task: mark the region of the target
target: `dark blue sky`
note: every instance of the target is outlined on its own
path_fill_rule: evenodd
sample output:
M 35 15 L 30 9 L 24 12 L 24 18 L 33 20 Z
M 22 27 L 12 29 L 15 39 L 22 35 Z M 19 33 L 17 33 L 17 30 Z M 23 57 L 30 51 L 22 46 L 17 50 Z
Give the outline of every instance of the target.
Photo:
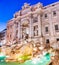
M 0 31 L 1 31 L 6 28 L 6 25 L 9 19 L 10 20 L 12 18 L 14 13 L 21 9 L 21 8 L 25 2 L 30 3 L 30 5 L 31 5 L 35 4 L 39 2 L 43 3 L 44 7 L 45 6 L 52 3 L 59 1 L 59 0 L 0 0 Z

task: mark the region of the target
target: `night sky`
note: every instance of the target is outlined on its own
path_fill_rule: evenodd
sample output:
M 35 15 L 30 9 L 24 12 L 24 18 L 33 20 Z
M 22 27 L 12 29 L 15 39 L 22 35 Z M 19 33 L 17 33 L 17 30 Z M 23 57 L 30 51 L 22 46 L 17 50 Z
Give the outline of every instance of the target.
M 31 5 L 35 4 L 39 2 L 43 3 L 44 7 L 45 6 L 52 3 L 59 1 L 59 0 L 0 0 L 0 31 L 1 31 L 6 28 L 6 25 L 9 19 L 10 20 L 12 17 L 13 19 L 13 14 L 18 11 L 20 10 L 24 3 L 26 3 L 26 2 L 30 4 Z

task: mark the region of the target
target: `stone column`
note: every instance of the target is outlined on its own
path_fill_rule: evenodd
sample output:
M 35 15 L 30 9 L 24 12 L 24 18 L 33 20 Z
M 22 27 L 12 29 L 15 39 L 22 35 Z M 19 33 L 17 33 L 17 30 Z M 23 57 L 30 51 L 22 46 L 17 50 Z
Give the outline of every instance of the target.
M 32 38 L 33 36 L 33 24 L 32 26 L 33 22 L 33 18 L 30 17 L 29 20 L 29 31 L 30 29 L 29 33 L 29 37 Z
M 16 24 L 14 22 L 13 27 L 13 33 L 12 31 L 13 35 L 13 44 L 15 40 L 14 40 L 16 36 Z
M 38 17 L 38 36 L 41 37 L 41 18 L 39 14 Z
M 53 23 L 52 19 L 52 15 L 49 11 L 49 24 L 50 36 L 50 42 L 53 43 L 54 43 L 54 35 L 53 29 L 53 25 L 52 21 Z
M 39 41 L 41 45 L 45 44 L 44 41 L 44 39 L 42 31 L 42 21 L 41 14 L 39 14 L 38 17 L 38 32 L 39 36 L 38 34 L 39 38 Z
M 14 33 L 13 28 L 14 25 L 12 25 L 11 32 L 12 32 L 11 35 L 11 43 L 13 43 L 14 36 L 13 33 Z
M 21 27 L 20 21 L 18 21 L 18 39 L 22 38 L 21 37 L 21 30 L 20 25 Z
M 22 39 L 22 25 L 20 24 L 20 37 Z M 20 22 L 21 23 L 21 22 Z
M 59 10 L 57 10 L 57 22 L 59 23 Z M 59 26 L 59 24 L 57 25 Z

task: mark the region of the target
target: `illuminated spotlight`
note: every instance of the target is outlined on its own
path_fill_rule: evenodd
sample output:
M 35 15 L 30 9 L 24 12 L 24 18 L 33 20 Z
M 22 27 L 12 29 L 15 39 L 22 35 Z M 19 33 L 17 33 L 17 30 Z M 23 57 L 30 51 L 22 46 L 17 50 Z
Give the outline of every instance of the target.
M 34 48 L 36 46 L 34 43 Z
M 45 55 L 48 53 L 45 51 L 42 52 L 44 56 Z
M 33 60 L 32 58 L 32 63 L 35 64 L 43 63 L 44 62 L 40 59 L 42 58 L 34 58 Z
M 3 53 L 0 53 L 0 57 L 5 56 Z
M 32 63 L 37 64 L 37 62 L 40 60 L 38 58 L 34 58 L 33 60 L 32 58 Z
M 27 44 L 27 41 L 24 41 L 24 44 Z
M 34 51 L 37 51 L 37 48 L 33 48 Z
M 38 48 L 41 50 L 43 50 L 45 48 L 42 46 Z

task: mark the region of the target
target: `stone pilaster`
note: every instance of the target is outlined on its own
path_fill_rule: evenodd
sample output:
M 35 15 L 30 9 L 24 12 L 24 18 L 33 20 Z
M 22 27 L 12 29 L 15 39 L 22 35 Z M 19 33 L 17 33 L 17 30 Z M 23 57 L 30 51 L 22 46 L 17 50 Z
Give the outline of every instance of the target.
M 53 26 L 52 19 L 52 15 L 53 14 L 49 13 L 49 24 L 50 36 L 50 42 L 53 43 L 54 43 L 54 35 Z
M 39 33 L 38 37 L 39 35 L 39 40 L 40 44 L 45 44 L 43 35 L 42 28 L 42 21 L 41 14 L 39 14 L 38 17 L 38 35 Z
M 33 22 L 33 18 L 30 17 L 29 20 L 29 28 L 30 32 L 29 33 L 29 37 L 32 38 L 33 36 L 33 24 L 32 26 Z
M 21 37 L 21 26 L 20 28 L 21 25 L 19 20 L 18 22 L 18 39 L 22 38 Z
M 15 41 L 16 37 L 16 24 L 14 22 L 13 29 L 13 33 L 12 31 L 13 35 L 13 43 Z
M 22 40 L 22 25 L 20 23 L 20 37 Z
M 38 17 L 38 36 L 41 37 L 41 18 L 39 14 Z

